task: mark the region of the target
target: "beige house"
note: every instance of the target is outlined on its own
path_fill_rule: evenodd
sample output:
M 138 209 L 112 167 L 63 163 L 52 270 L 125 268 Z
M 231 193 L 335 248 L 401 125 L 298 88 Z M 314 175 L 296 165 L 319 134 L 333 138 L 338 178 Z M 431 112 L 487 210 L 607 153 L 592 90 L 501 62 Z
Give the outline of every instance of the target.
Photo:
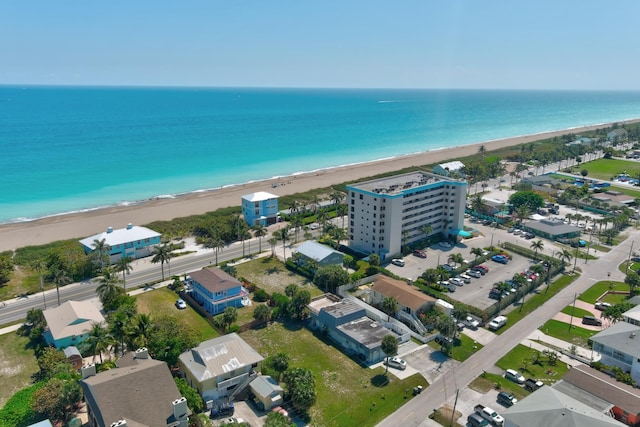
M 269 410 L 277 406 L 282 404 L 284 392 L 283 388 L 270 376 L 264 375 L 260 375 L 252 381 L 249 386 L 255 397 L 256 402 L 265 410 Z
M 255 369 L 264 358 L 235 333 L 226 335 L 203 342 L 199 346 L 181 354 L 179 358 L 179 366 L 186 379 L 192 387 L 196 388 L 205 401 L 222 399 L 247 386 L 252 379 L 256 377 Z
M 436 299 L 430 296 L 425 294 L 415 287 L 407 284 L 406 282 L 394 279 L 380 274 L 371 287 L 370 303 L 374 305 L 380 304 L 385 297 L 391 297 L 398 301 L 398 311 L 402 311 L 416 316 L 418 312 L 421 308 L 435 305 Z
M 91 328 L 94 323 L 103 324 L 105 319 L 97 305 L 89 301 L 67 301 L 59 306 L 51 309 L 44 310 L 43 314 L 47 324 L 47 328 L 44 334 L 45 340 L 48 344 L 60 349 L 70 346 L 76 346 L 86 339 Z

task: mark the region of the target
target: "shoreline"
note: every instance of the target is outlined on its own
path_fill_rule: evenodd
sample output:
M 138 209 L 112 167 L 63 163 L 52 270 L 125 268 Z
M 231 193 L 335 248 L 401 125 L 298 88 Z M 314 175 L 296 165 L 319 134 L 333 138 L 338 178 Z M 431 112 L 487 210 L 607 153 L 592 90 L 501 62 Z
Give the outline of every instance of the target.
M 615 123 L 626 124 L 640 122 L 640 118 L 621 121 L 576 127 L 557 131 L 551 131 L 438 149 L 413 154 L 396 156 L 372 161 L 351 164 L 236 184 L 214 189 L 206 189 L 163 197 L 158 196 L 124 205 L 116 205 L 42 217 L 37 219 L 0 224 L 0 251 L 11 250 L 26 246 L 43 244 L 65 239 L 80 238 L 99 233 L 108 227 L 121 228 L 130 223 L 141 225 L 155 221 L 172 219 L 216 210 L 220 208 L 240 205 L 241 196 L 259 191 L 265 191 L 281 196 L 304 192 L 317 188 L 327 187 L 409 167 L 438 163 L 475 154 L 482 145 L 489 151 L 568 134 L 590 131 L 611 126 Z

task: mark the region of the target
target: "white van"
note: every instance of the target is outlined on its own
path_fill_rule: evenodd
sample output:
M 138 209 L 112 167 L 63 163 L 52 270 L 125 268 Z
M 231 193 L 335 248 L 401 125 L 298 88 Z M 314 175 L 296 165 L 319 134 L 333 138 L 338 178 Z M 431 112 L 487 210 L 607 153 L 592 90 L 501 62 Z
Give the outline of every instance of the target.
M 466 284 L 472 283 L 471 282 L 471 277 L 465 274 L 461 274 L 457 277 L 460 279 Z
M 507 323 L 507 317 L 503 316 L 498 316 L 489 322 L 488 327 L 490 330 L 494 330 L 494 331 L 499 329 Z

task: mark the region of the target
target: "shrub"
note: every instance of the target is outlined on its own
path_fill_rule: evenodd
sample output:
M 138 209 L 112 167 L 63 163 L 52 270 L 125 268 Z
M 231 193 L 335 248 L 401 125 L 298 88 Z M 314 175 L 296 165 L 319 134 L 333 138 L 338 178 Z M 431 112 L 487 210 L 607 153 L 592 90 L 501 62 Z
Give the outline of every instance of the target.
M 264 302 L 268 300 L 269 299 L 269 295 L 264 289 L 258 288 L 254 291 L 253 296 L 253 300 L 257 302 Z

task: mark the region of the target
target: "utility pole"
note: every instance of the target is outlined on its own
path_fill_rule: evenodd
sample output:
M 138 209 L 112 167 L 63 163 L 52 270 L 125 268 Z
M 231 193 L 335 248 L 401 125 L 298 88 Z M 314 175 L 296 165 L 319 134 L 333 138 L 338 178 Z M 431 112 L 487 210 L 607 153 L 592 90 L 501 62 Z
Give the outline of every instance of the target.
M 452 414 L 450 422 L 450 427 L 453 427 L 454 418 L 455 414 L 456 407 L 459 393 L 459 389 L 456 389 L 456 394 L 453 407 Z
M 628 257 L 627 264 L 627 270 L 629 269 L 630 265 L 630 261 L 633 249 L 634 243 L 636 242 L 632 241 Z

